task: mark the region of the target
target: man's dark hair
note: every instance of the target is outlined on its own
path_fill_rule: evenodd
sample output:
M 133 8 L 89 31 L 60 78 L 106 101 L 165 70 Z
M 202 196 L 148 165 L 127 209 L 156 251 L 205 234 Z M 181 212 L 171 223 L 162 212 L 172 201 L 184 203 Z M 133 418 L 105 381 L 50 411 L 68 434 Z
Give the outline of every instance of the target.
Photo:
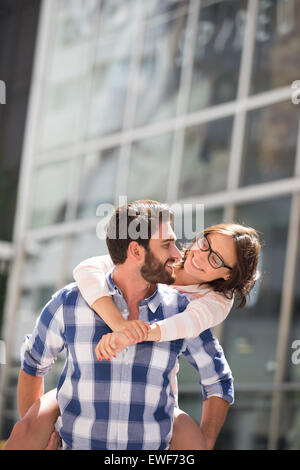
M 107 247 L 112 260 L 115 265 L 124 263 L 127 257 L 127 252 L 129 244 L 134 240 L 146 250 L 148 250 L 149 242 L 152 236 L 158 231 L 159 227 L 162 222 L 173 222 L 173 214 L 166 204 L 151 200 L 139 200 L 120 207 L 115 210 L 110 219 L 107 227 L 106 240 Z

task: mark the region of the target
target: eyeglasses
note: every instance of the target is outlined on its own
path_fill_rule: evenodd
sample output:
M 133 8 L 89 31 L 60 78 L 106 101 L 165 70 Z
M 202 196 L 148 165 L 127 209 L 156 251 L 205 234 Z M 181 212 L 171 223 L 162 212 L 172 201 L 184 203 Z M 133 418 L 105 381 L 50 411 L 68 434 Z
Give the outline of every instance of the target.
M 230 270 L 232 270 L 232 268 L 226 265 L 222 259 L 217 253 L 212 250 L 209 241 L 207 237 L 207 235 L 203 234 L 202 233 L 196 241 L 198 247 L 201 251 L 205 252 L 209 251 L 208 260 L 210 264 L 214 269 L 218 269 L 224 267 Z

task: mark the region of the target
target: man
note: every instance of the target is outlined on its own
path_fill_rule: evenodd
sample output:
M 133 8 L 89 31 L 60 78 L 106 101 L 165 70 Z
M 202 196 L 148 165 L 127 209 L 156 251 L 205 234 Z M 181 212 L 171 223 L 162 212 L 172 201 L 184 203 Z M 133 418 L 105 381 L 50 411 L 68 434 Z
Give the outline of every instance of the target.
M 128 347 L 111 362 L 97 360 L 94 349 L 101 337 L 111 331 L 101 318 L 87 305 L 81 296 L 76 284 L 70 284 L 54 295 L 41 314 L 33 333 L 24 344 L 22 354 L 22 367 L 19 384 L 19 409 L 28 408 L 43 392 L 43 377 L 48 371 L 60 351 L 67 349 L 67 359 L 59 381 L 57 397 L 61 414 L 60 434 L 66 449 L 161 450 L 168 449 L 171 439 L 175 400 L 170 381 L 171 373 L 177 363 L 179 355 L 183 354 L 205 380 L 206 385 L 202 385 L 205 398 L 197 448 L 212 448 L 226 415 L 228 406 L 233 400 L 232 377 L 221 348 L 208 330 L 197 338 L 158 343 L 144 342 Z M 153 201 L 138 201 L 115 210 L 107 229 L 107 248 L 116 267 L 107 275 L 107 283 L 115 303 L 126 319 L 130 310 L 130 320 L 138 319 L 150 323 L 182 312 L 188 304 L 188 298 L 168 286 L 156 283 L 172 284 L 174 280 L 173 265 L 181 256 L 175 245 L 176 239 L 170 223 L 172 218 L 166 205 Z

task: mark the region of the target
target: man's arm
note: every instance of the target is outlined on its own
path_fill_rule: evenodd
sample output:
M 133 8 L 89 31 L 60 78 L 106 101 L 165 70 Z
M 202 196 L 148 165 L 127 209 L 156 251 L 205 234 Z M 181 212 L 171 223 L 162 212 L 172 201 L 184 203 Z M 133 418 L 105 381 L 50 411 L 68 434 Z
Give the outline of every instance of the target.
M 203 402 L 202 417 L 199 430 L 200 432 L 200 439 L 202 436 L 203 442 L 203 448 L 207 450 L 212 450 L 214 447 L 219 433 L 225 421 L 229 407 L 229 403 L 223 399 L 215 396 L 211 396 Z
M 65 345 L 64 332 L 63 305 L 63 300 L 60 295 L 56 295 L 47 303 L 37 321 L 32 334 L 26 336 L 21 349 L 21 370 L 19 375 L 18 392 L 18 410 L 22 418 L 32 404 L 42 396 L 44 392 L 44 385 L 43 376 L 47 374 L 57 356 L 63 349 Z
M 20 370 L 18 384 L 18 408 L 19 414 L 21 418 L 26 414 L 28 410 L 34 402 L 40 398 L 44 393 L 44 380 L 42 376 L 33 376 L 28 374 L 21 369 Z
M 217 437 L 225 421 L 229 406 L 234 401 L 233 380 L 231 371 L 227 362 L 222 348 L 216 338 L 214 338 L 209 328 L 198 337 L 187 341 L 187 348 L 183 353 L 187 359 L 198 371 L 201 379 L 200 382 L 202 389 L 204 399 L 200 426 L 198 427 L 197 434 L 201 448 L 210 449 L 214 447 Z

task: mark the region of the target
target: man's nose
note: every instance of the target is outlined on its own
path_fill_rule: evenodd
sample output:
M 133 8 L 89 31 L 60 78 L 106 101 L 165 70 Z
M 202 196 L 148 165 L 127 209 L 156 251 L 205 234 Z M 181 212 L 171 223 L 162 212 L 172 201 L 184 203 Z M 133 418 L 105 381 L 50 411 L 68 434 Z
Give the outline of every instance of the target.
M 176 261 L 181 259 L 182 256 L 180 251 L 175 244 L 172 248 L 171 253 L 172 259 L 173 257 Z

